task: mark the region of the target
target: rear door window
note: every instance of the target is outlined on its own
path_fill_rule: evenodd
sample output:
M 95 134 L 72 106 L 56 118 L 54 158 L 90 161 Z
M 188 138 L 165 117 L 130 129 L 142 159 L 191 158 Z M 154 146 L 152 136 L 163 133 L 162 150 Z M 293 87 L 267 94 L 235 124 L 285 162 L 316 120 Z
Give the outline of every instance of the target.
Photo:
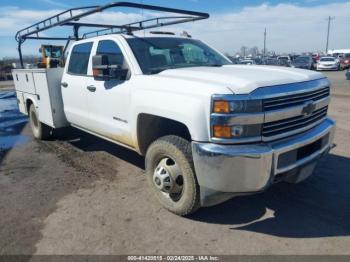
M 87 72 L 90 55 L 93 43 L 91 42 L 87 42 L 89 43 L 84 43 L 75 45 L 73 48 L 70 58 L 68 69 L 68 73 L 80 75 L 87 75 Z

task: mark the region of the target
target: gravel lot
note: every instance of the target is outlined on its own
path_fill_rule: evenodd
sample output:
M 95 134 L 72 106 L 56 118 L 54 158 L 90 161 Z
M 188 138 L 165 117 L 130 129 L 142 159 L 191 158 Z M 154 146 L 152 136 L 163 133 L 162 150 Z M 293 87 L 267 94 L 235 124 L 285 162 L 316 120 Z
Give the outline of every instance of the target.
M 9 129 L 4 126 L 7 118 L 0 119 L 0 181 L 0 254 L 350 254 L 350 116 L 350 81 L 345 80 L 344 72 L 326 72 L 333 83 L 331 104 L 329 112 L 338 122 L 335 141 L 337 147 L 320 162 L 314 175 L 299 185 L 277 184 L 262 194 L 235 198 L 215 207 L 205 208 L 188 218 L 178 217 L 166 211 L 156 202 L 147 185 L 143 169 L 143 158 L 133 152 L 71 128 L 69 134 L 54 141 L 38 142 L 33 140 L 29 126 L 22 120 Z

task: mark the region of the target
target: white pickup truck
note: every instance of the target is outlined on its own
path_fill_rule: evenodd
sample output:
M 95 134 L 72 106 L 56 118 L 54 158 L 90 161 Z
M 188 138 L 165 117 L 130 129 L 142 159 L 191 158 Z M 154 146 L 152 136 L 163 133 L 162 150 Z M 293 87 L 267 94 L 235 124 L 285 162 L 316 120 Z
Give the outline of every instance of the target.
M 305 70 L 279 67 L 234 65 L 222 54 L 201 41 L 190 38 L 166 34 L 149 34 L 138 36 L 127 34 L 111 34 L 77 41 L 70 46 L 65 68 L 35 69 L 15 69 L 13 74 L 20 111 L 29 116 L 34 136 L 38 139 L 48 139 L 51 129 L 72 126 L 135 151 L 145 157 L 146 174 L 151 188 L 164 207 L 179 215 L 186 215 L 195 211 L 201 206 L 215 205 L 235 196 L 261 192 L 277 181 L 298 182 L 311 175 L 319 157 L 328 152 L 333 144 L 335 122 L 326 115 L 330 97 L 330 81 L 320 73 Z

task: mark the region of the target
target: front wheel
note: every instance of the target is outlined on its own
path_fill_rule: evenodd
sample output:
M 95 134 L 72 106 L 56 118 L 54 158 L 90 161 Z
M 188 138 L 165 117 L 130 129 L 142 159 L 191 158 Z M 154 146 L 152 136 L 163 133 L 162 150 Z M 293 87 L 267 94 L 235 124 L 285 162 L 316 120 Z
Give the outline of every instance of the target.
M 161 138 L 152 143 L 146 153 L 146 172 L 148 181 L 153 191 L 158 199 L 164 207 L 175 214 L 183 216 L 195 212 L 200 206 L 200 201 L 199 186 L 195 175 L 192 157 L 191 143 L 181 137 L 170 135 Z
M 34 104 L 31 104 L 29 111 L 29 115 L 31 128 L 33 133 L 33 135 L 36 139 L 43 140 L 48 139 L 50 136 L 51 128 L 45 124 L 39 121 L 38 113 L 37 112 L 35 108 Z

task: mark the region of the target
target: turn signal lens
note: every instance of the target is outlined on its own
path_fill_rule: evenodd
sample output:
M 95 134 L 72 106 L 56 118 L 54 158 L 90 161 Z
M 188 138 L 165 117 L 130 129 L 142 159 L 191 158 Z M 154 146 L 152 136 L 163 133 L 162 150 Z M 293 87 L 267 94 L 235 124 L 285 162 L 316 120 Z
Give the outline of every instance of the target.
M 231 138 L 231 127 L 229 126 L 224 126 L 214 125 L 213 128 L 213 136 L 219 138 Z
M 230 111 L 230 105 L 228 101 L 214 101 L 214 106 L 213 106 L 214 108 L 213 109 L 214 113 L 229 113 Z

